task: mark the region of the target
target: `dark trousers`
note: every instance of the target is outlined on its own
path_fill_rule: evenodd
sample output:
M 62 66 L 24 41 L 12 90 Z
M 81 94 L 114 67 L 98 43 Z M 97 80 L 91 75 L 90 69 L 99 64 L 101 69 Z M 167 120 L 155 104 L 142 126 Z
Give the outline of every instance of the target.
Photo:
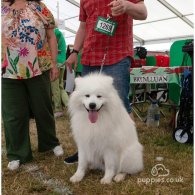
M 38 152 L 44 152 L 52 149 L 60 143 L 56 137 L 55 126 L 55 122 L 53 114 L 52 106 L 51 93 L 51 88 L 49 74 L 49 70 L 41 75 L 30 79 L 20 80 L 2 78 L 2 115 L 4 124 L 7 155 L 9 161 L 18 160 L 22 163 L 32 160 L 32 154 L 30 142 L 29 130 L 29 126 L 30 112 L 32 111 L 36 122 L 38 137 Z

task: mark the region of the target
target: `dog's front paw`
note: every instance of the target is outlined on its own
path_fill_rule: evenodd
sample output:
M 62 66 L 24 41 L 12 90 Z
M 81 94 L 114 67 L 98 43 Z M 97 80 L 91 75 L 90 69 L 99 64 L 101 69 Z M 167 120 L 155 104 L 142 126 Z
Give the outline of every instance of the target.
M 114 177 L 114 181 L 117 182 L 123 181 L 125 178 L 126 174 L 124 173 L 120 173 L 118 174 Z
M 82 177 L 78 175 L 74 174 L 70 179 L 71 182 L 73 183 L 80 182 L 81 181 L 83 177 Z
M 108 178 L 102 178 L 100 182 L 102 183 L 100 184 L 110 184 L 112 181 L 112 179 Z

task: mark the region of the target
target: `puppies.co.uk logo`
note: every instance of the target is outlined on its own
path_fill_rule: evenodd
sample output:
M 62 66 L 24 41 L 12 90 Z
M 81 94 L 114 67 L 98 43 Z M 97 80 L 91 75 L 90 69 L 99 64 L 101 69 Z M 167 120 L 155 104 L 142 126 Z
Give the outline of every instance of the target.
M 152 176 L 165 177 L 169 175 L 169 169 L 166 169 L 164 165 L 162 164 L 156 164 L 151 170 L 151 174 Z
M 170 170 L 169 169 L 164 166 L 166 165 L 160 164 L 156 164 L 156 165 L 152 167 L 151 171 L 151 175 L 154 177 L 139 178 L 137 179 L 137 183 L 153 184 L 156 183 L 182 183 L 183 181 L 183 177 L 179 176 L 180 177 L 169 177 L 170 173 Z

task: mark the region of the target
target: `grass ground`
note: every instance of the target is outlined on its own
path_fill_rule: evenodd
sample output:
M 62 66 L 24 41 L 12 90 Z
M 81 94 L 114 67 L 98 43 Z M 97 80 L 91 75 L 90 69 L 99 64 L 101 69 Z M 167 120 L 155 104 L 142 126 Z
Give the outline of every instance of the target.
M 56 120 L 57 130 L 57 134 L 65 151 L 64 156 L 57 158 L 50 152 L 42 154 L 37 152 L 37 143 L 36 126 L 34 120 L 31 120 L 30 129 L 32 147 L 34 159 L 33 162 L 21 167 L 18 171 L 10 172 L 7 168 L 7 161 L 5 151 L 5 143 L 2 129 L 2 195 L 52 195 L 63 194 L 86 195 L 168 195 L 189 195 L 193 194 L 193 146 L 180 144 L 176 142 L 172 139 L 172 129 L 169 125 L 170 113 L 166 111 L 167 113 L 167 117 L 161 119 L 159 128 L 149 128 L 136 117 L 136 121 L 137 129 L 140 141 L 144 147 L 144 161 L 145 167 L 144 171 L 137 175 L 127 177 L 126 180 L 120 183 L 113 183 L 110 185 L 101 185 L 100 180 L 103 175 L 103 173 L 99 171 L 89 171 L 83 181 L 77 184 L 73 184 L 69 182 L 69 179 L 76 170 L 77 164 L 71 165 L 65 165 L 63 162 L 64 157 L 70 155 L 76 151 L 75 145 L 70 130 L 68 116 L 63 117 Z M 153 176 L 151 172 L 157 164 L 161 164 L 163 166 L 169 171 L 169 175 L 159 176 Z

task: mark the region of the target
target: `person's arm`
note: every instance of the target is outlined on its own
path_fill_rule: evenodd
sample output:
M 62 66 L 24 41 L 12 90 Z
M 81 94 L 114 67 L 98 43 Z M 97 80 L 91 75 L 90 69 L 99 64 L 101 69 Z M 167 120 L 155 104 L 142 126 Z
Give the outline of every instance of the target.
M 125 13 L 131 16 L 133 19 L 138 20 L 145 20 L 147 17 L 147 11 L 146 7 L 144 3 L 144 1 L 140 1 L 136 3 L 133 3 L 129 1 L 125 0 L 115 0 L 110 3 L 107 5 L 111 7 L 112 15 L 115 16 L 121 15 Z
M 84 22 L 80 22 L 80 25 L 78 31 L 77 31 L 75 40 L 74 45 L 74 50 L 80 51 L 81 47 L 82 48 L 84 41 L 85 37 L 85 33 L 86 23 Z M 65 63 L 67 67 L 68 67 L 71 72 L 72 70 L 72 64 L 74 64 L 74 69 L 76 70 L 78 63 L 78 54 L 76 53 L 72 53 L 68 58 Z
M 51 51 L 52 63 L 52 67 L 50 73 L 50 80 L 53 81 L 57 79 L 59 75 L 59 73 L 58 69 L 56 65 L 57 65 L 57 56 L 58 52 L 57 43 L 56 37 L 54 33 L 54 31 L 51 27 L 51 29 L 46 29 L 46 34 L 49 46 Z

